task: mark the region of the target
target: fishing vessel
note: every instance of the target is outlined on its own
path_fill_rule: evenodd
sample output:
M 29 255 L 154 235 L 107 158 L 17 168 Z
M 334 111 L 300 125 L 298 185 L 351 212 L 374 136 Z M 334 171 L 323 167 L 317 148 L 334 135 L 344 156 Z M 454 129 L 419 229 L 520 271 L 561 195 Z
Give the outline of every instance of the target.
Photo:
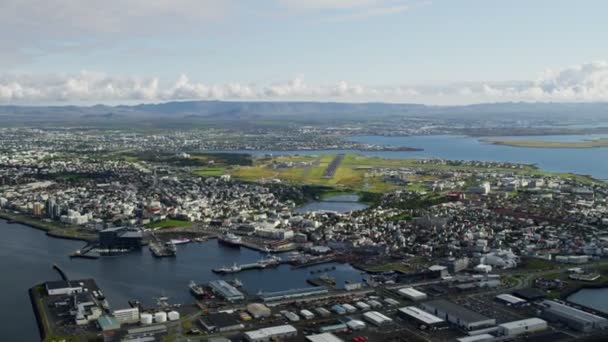
M 235 235 L 231 233 L 228 233 L 218 236 L 218 242 L 228 246 L 235 247 L 240 247 L 242 240 L 240 237 Z
M 229 267 L 224 267 L 213 269 L 212 271 L 215 273 L 227 274 L 232 273 L 237 273 L 241 271 L 241 267 L 239 266 L 236 263 Z
M 191 241 L 190 239 L 184 238 L 181 238 L 177 239 L 172 239 L 169 241 L 175 245 L 184 244 L 190 243 Z
M 177 248 L 175 244 L 171 241 L 170 241 L 166 243 L 166 250 L 169 254 L 174 255 L 176 254 L 177 250 Z
M 190 291 L 195 298 L 199 299 L 204 297 L 206 293 L 202 285 L 198 284 L 197 284 L 193 281 L 191 281 L 189 285 L 189 287 Z

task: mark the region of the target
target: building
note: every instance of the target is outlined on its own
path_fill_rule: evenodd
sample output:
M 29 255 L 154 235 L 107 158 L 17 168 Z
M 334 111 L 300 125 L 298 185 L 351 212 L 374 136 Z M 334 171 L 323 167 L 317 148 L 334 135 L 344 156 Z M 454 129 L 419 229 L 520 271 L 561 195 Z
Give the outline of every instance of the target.
M 604 329 L 608 329 L 608 319 L 595 315 L 555 301 L 548 300 L 544 300 L 542 304 L 544 308 L 542 312 L 542 317 L 552 321 L 558 321 L 573 329 L 584 332 L 589 332 Z
M 409 287 L 407 288 L 403 288 L 398 290 L 398 292 L 401 296 L 409 299 L 413 301 L 419 301 L 427 299 L 428 296 L 424 293 L 413 288 Z
M 253 342 L 267 342 L 272 340 L 283 339 L 297 336 L 298 332 L 293 326 L 289 325 L 283 325 L 250 331 L 244 333 L 244 337 L 246 341 Z
M 313 342 L 342 342 L 344 341 L 331 333 L 320 333 L 322 334 L 310 335 L 306 337 L 306 341 Z
M 215 280 L 210 282 L 209 281 L 209 286 L 213 292 L 221 296 L 225 299 L 231 302 L 235 302 L 237 301 L 244 300 L 244 294 L 236 288 L 223 280 Z
M 125 227 L 116 227 L 103 230 L 98 233 L 99 243 L 100 247 L 104 248 L 119 249 L 129 249 L 140 248 L 141 246 L 143 235 L 142 231 L 137 229 L 129 229 Z
M 286 299 L 291 299 L 305 297 L 315 295 L 320 295 L 329 293 L 327 287 L 319 286 L 320 287 L 308 288 L 295 289 L 284 291 L 272 292 L 262 293 L 258 296 L 265 302 L 274 301 Z
M 116 331 L 120 329 L 121 325 L 119 321 L 115 318 L 110 316 L 105 315 L 100 317 L 97 320 L 98 325 L 101 331 L 105 333 Z
M 334 322 L 334 323 L 320 327 L 318 330 L 321 333 L 335 333 L 344 332 L 348 331 L 348 327 L 345 323 L 339 322 Z
M 528 302 L 525 300 L 509 294 L 500 294 L 495 297 L 496 300 L 500 302 L 509 306 L 513 306 L 516 307 L 525 305 Z
M 240 322 L 237 316 L 224 312 L 220 312 L 201 317 L 199 320 L 200 324 L 209 332 L 224 332 L 244 329 L 244 325 Z
M 442 299 L 422 303 L 421 306 L 427 312 L 467 330 L 475 330 L 481 328 L 495 325 L 497 321 L 493 318 L 489 318 L 455 303 Z
M 270 317 L 271 313 L 271 311 L 266 305 L 259 303 L 252 303 L 247 305 L 246 310 L 250 313 L 252 317 L 256 319 Z
M 546 321 L 535 317 L 532 318 L 521 320 L 505 323 L 499 325 L 499 333 L 504 336 L 519 336 L 517 335 L 532 333 L 545 330 L 549 327 Z
M 368 311 L 363 314 L 363 318 L 374 325 L 379 326 L 384 326 L 392 323 L 393 320 L 383 314 L 376 311 Z
M 490 334 L 486 333 L 482 334 L 478 334 L 478 335 L 467 336 L 463 337 L 456 340 L 458 342 L 487 342 L 496 340 L 496 337 Z
M 125 337 L 120 341 L 125 342 L 132 342 L 149 341 L 153 340 L 155 341 L 162 340 L 166 336 L 168 331 L 166 325 L 162 324 L 155 324 L 157 325 L 128 329 Z
M 116 310 L 113 313 L 114 318 L 120 323 L 122 324 L 126 324 L 137 323 L 139 320 L 139 308 L 135 307 L 135 308 Z
M 445 325 L 446 323 L 444 320 L 425 311 L 413 306 L 407 306 L 399 309 L 399 316 L 406 320 L 412 321 L 418 324 L 419 328 L 420 327 L 424 326 L 428 328 L 436 328 Z
M 83 283 L 76 281 L 66 281 L 60 280 L 62 281 L 50 281 L 45 283 L 45 288 L 48 295 L 70 295 L 75 293 L 79 293 L 83 291 Z

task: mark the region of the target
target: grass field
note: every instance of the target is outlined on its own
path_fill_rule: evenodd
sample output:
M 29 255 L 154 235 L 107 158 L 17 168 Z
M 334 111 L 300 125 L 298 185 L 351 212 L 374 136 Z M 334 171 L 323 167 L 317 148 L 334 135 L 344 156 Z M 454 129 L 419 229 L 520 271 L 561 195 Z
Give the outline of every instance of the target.
M 237 179 L 254 182 L 273 179 L 279 179 L 283 182 L 292 184 L 326 186 L 334 188 L 338 191 L 350 190 L 356 192 L 364 191 L 380 193 L 405 187 L 384 180 L 382 176 L 374 175 L 373 168 L 390 168 L 411 167 L 439 171 L 478 171 L 480 167 L 469 165 L 447 165 L 431 163 L 422 165 L 417 159 L 388 159 L 351 153 L 346 155 L 338 167 L 333 177 L 329 179 L 323 177 L 324 172 L 337 154 L 307 155 L 289 155 L 259 158 L 255 159 L 252 166 L 236 166 L 230 169 L 223 169 L 221 173 L 219 168 L 209 168 L 196 170 L 199 175 L 215 175 L 226 173 L 230 174 Z M 539 175 L 556 176 L 564 178 L 574 178 L 579 181 L 587 183 L 598 182 L 591 177 L 564 173 L 556 174 L 543 171 L 528 165 L 521 169 L 503 168 L 483 168 L 487 171 L 506 171 L 526 175 Z M 410 191 L 423 192 L 428 191 L 422 182 L 437 180 L 436 176 L 428 176 L 412 175 L 406 179 L 411 183 L 405 188 Z M 272 168 L 273 163 L 307 163 L 307 165 L 287 168 Z
M 204 177 L 215 177 L 227 174 L 227 169 L 223 167 L 211 167 L 207 168 L 204 168 L 198 169 L 194 171 L 195 174 Z
M 186 221 L 169 219 L 165 220 L 151 223 L 146 225 L 146 228 L 157 229 L 178 228 L 188 227 L 192 226 L 192 222 Z

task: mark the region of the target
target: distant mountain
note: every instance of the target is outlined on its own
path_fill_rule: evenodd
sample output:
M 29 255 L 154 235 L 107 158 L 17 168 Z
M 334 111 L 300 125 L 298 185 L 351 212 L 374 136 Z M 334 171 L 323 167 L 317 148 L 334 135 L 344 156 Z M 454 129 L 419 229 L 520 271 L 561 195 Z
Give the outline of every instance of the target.
M 226 101 L 181 101 L 153 104 L 126 105 L 110 106 L 105 105 L 85 106 L 0 106 L 0 118 L 5 122 L 50 122 L 77 121 L 135 121 L 144 119 L 177 121 L 182 120 L 233 121 L 282 120 L 304 122 L 379 119 L 385 117 L 405 116 L 410 117 L 435 117 L 445 119 L 476 120 L 540 120 L 544 119 L 559 120 L 570 120 L 574 118 L 586 120 L 608 119 L 608 103 L 525 103 L 519 102 L 478 104 L 462 106 L 430 106 L 417 104 L 366 103 L 308 102 L 282 102 L 252 101 L 248 102 Z

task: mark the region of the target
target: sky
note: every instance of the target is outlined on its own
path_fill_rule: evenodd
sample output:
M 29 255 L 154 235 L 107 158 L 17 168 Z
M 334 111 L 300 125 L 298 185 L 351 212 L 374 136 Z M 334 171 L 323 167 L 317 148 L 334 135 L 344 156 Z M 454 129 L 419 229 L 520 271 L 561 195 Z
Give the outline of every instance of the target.
M 164 102 L 175 100 L 237 100 L 375 102 L 420 103 L 441 105 L 515 101 L 571 102 L 580 101 L 608 101 L 608 19 L 608 0 L 516 0 L 502 1 L 480 0 L 80 0 L 0 0 L 0 104 L 30 105 Z

